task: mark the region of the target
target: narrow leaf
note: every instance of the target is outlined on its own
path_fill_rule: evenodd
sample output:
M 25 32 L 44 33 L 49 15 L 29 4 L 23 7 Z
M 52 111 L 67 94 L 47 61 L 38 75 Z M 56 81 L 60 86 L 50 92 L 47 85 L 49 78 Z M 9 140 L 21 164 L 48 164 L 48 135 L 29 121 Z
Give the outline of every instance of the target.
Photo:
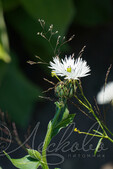
M 96 130 L 93 130 L 94 132 L 99 134 L 102 135 L 104 135 L 102 133 Z
M 98 143 L 94 152 L 94 155 L 96 155 L 96 153 L 97 153 L 100 146 L 103 139 L 104 138 L 100 138 Z

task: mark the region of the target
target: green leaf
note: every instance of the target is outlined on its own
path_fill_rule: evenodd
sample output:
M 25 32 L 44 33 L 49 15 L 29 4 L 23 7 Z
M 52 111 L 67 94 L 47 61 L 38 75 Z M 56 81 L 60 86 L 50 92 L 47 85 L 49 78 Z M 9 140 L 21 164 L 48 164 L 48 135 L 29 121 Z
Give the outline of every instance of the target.
M 94 152 L 94 155 L 96 155 L 96 153 L 97 153 L 100 146 L 103 139 L 104 138 L 100 138 L 98 143 Z
M 43 0 L 32 0 L 32 2 L 31 4 L 31 0 L 20 0 L 21 3 L 24 8 L 33 18 L 38 19 L 43 19 L 50 24 L 52 24 L 57 28 L 55 29 L 59 28 L 59 32 L 62 33 L 64 33 L 71 22 L 74 15 L 75 10 L 74 8 L 73 1 L 71 0 L 62 0 L 62 3 L 61 0 Z
M 5 50 L 1 44 L 0 45 L 0 59 L 7 63 L 9 63 L 11 61 L 11 57 L 9 55 Z
M 63 102 L 64 101 L 58 102 L 54 103 L 56 104 L 56 112 L 54 118 L 50 121 L 48 125 L 47 132 L 45 139 L 48 139 L 43 142 L 47 145 L 45 146 L 47 146 L 55 135 L 57 135 L 59 131 L 63 128 L 67 127 L 68 125 L 72 123 L 75 116 L 75 114 L 69 114 L 69 111 L 67 107 L 67 103 L 65 101 Z
M 69 113 L 69 111 L 67 107 L 67 104 L 66 104 L 62 102 L 55 102 L 56 106 L 56 113 L 57 115 L 57 111 L 61 110 L 60 114 L 57 119 L 56 121 L 56 125 L 57 124 L 63 120 L 64 119 L 68 117 Z
M 12 163 L 14 166 L 20 169 L 32 169 L 30 168 L 35 169 L 36 169 L 42 164 L 37 160 L 32 158 L 28 155 L 25 156 L 25 157 L 18 159 L 13 159 L 5 152 L 4 152 L 7 157 Z
M 86 1 L 82 0 L 78 0 L 80 1 L 75 0 L 75 2 L 77 9 L 77 11 L 76 20 L 74 20 L 80 24 L 88 26 L 92 26 L 105 23 L 110 21 L 112 16 L 112 4 L 111 0 L 84 0 Z
M 38 151 L 31 149 L 27 149 L 28 153 L 32 158 L 36 159 L 41 160 L 41 155 Z
M 68 117 L 60 121 L 53 129 L 52 133 L 52 137 L 58 134 L 58 133 L 61 129 L 66 127 L 73 122 L 75 115 L 76 114 L 72 114 L 68 115 Z
M 19 66 L 15 64 L 13 58 L 11 63 L 7 65 L 7 70 L 2 78 L 2 80 L 0 86 L 0 107 L 4 112 L 8 112 L 9 116 L 10 116 L 12 121 L 14 121 L 18 124 L 22 126 L 22 127 L 27 125 L 31 115 L 35 101 L 37 101 L 40 93 L 40 89 L 30 82 L 23 74 L 18 67 Z
M 52 131 L 51 137 L 54 137 L 57 133 L 58 135 L 58 133 L 61 129 L 66 127 L 73 122 L 75 115 L 76 114 L 69 114 L 69 111 L 67 107 L 67 104 L 65 103 L 59 102 L 61 103 L 57 102 L 56 103 L 56 115 L 58 110 L 59 111 L 61 109 L 60 113 L 56 120 L 55 119 L 55 124 L 51 127 L 53 128 Z M 53 118 L 52 123 L 54 120 Z

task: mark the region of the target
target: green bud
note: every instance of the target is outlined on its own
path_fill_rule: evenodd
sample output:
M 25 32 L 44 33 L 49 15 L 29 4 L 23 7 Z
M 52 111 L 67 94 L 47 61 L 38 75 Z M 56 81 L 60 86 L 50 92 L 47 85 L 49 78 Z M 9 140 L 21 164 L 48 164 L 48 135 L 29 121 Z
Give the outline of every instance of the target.
M 32 158 L 36 159 L 41 160 L 41 155 L 37 150 L 31 149 L 27 149 L 28 153 Z
M 75 81 L 76 80 L 63 80 L 65 81 L 61 81 L 56 84 L 55 89 L 55 93 L 57 97 L 62 98 L 71 98 L 75 95 L 77 87 Z

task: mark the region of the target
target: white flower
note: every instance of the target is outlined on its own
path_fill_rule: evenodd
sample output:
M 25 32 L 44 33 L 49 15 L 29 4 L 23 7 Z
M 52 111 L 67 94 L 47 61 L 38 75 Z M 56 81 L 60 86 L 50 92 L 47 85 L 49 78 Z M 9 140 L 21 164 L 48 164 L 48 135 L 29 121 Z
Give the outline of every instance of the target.
M 113 82 L 109 82 L 108 85 L 107 83 L 105 87 L 103 86 L 100 91 L 97 95 L 97 103 L 100 104 L 105 104 L 109 103 L 113 101 Z
M 90 72 L 91 71 L 89 65 L 88 67 L 87 62 L 80 57 L 75 60 L 73 56 L 74 55 L 70 56 L 69 55 L 68 59 L 66 55 L 65 58 L 60 60 L 58 56 L 53 58 L 53 62 L 50 62 L 50 64 L 49 68 L 51 68 L 54 73 L 55 71 L 56 75 L 60 76 L 64 76 L 66 80 L 67 79 L 74 79 L 78 80 L 80 77 L 84 77 L 90 75 L 89 71 Z

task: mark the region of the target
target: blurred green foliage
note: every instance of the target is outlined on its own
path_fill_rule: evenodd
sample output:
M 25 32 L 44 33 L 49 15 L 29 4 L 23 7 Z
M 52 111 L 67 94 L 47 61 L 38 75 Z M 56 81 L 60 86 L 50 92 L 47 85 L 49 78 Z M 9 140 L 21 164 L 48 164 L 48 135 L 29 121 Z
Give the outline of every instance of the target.
M 0 46 L 0 60 L 2 60 L 7 63 L 9 63 L 11 61 L 11 57 L 9 55 L 5 50 L 2 45 L 1 43 Z
M 24 49 L 26 53 L 29 53 L 29 58 L 31 57 L 33 60 L 34 55 L 38 55 L 46 61 L 48 62 L 51 58 L 53 54 L 49 45 L 45 40 L 37 36 L 37 32 L 42 31 L 39 22 L 38 24 L 38 19 L 44 19 L 47 25 L 53 24 L 55 28 L 55 31 L 58 30 L 61 36 L 65 35 L 68 31 L 69 27 L 72 23 L 75 24 L 79 24 L 83 26 L 94 26 L 106 23 L 110 21 L 112 9 L 111 8 L 111 0 L 91 0 L 93 1 L 87 0 L 42 0 L 0 0 L 0 9 L 2 20 L 0 17 L 0 79 L 0 108 L 4 111 L 9 113 L 12 119 L 22 126 L 25 126 L 28 122 L 32 112 L 33 108 L 34 101 L 40 93 L 40 87 L 36 86 L 25 77 L 24 72 L 22 72 L 18 64 L 19 57 L 20 57 L 18 53 L 12 55 L 12 52 L 16 50 L 11 47 L 12 51 L 9 50 L 7 43 L 9 37 L 6 30 L 5 22 L 7 23 L 7 28 L 9 27 L 21 38 L 20 48 L 21 50 L 21 44 Z M 18 46 L 18 38 L 15 37 L 15 42 L 17 41 Z M 5 21 L 3 17 L 2 12 L 3 12 L 5 17 Z M 53 41 L 56 42 L 56 37 L 54 37 Z M 11 41 L 11 35 L 9 41 Z
M 7 69 L 2 79 L 2 82 L 0 86 L 0 106 L 2 110 L 2 111 L 10 113 L 10 115 L 14 121 L 15 121 L 22 126 L 24 126 L 29 120 L 30 114 L 33 110 L 33 106 L 32 108 L 33 103 L 38 97 L 40 90 L 40 88 L 32 84 L 23 74 L 15 61 L 12 61 L 11 63 L 7 65 Z
M 4 12 L 13 10 L 14 8 L 15 10 L 16 6 L 17 8 L 20 3 L 19 0 L 2 0 L 2 3 Z
M 77 15 L 75 19 L 75 22 L 85 26 L 94 26 L 103 24 L 107 22 L 109 22 L 112 17 L 112 4 L 111 0 L 78 0 L 74 1 L 76 2 L 77 11 Z

